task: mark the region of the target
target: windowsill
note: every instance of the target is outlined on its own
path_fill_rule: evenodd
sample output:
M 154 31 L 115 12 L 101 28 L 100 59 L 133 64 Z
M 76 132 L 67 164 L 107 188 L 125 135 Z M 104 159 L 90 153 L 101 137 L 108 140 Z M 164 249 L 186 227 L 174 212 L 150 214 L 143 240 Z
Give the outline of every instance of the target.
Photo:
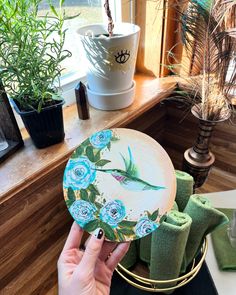
M 35 148 L 25 129 L 22 130 L 23 138 L 25 143 L 25 147 L 16 153 L 0 165 L 1 184 L 0 189 L 1 202 L 23 190 L 38 180 L 47 177 L 47 174 L 60 166 L 65 164 L 73 150 L 85 139 L 94 132 L 102 129 L 120 127 L 125 126 L 168 96 L 172 91 L 175 85 L 174 79 L 170 77 L 159 79 L 139 74 L 135 76 L 136 84 L 136 94 L 134 103 L 129 107 L 125 109 L 117 111 L 102 111 L 90 108 L 90 119 L 85 121 L 78 119 L 77 109 L 75 104 L 67 107 L 63 110 L 64 115 L 65 139 L 62 143 L 40 150 Z

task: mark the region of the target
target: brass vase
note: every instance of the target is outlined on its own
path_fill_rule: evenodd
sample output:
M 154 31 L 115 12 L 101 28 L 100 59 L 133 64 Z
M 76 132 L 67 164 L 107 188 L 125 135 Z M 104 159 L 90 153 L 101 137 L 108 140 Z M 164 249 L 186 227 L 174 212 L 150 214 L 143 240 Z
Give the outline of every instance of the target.
M 195 142 L 194 146 L 188 149 L 184 152 L 183 171 L 185 171 L 194 177 L 194 188 L 197 188 L 203 185 L 208 175 L 210 169 L 215 161 L 215 157 L 213 153 L 209 149 L 209 144 L 212 133 L 214 127 L 217 123 L 222 122 L 228 119 L 231 114 L 230 109 L 222 113 L 222 118 L 216 121 L 205 120 L 200 117 L 200 105 L 194 105 L 191 110 L 192 114 L 199 120 L 199 130 L 197 138 Z

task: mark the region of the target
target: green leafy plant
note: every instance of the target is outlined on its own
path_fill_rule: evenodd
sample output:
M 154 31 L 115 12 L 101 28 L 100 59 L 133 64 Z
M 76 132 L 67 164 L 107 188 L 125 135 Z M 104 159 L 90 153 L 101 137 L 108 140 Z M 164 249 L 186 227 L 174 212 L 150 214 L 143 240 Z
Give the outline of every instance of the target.
M 66 58 L 71 56 L 71 53 L 63 48 L 66 30 L 63 29 L 63 24 L 66 18 L 65 11 L 61 8 L 65 0 L 59 0 L 59 8 L 57 9 L 49 2 L 50 9 L 51 11 L 44 16 L 38 16 L 40 0 L 0 0 L 0 70 L 1 78 L 9 96 L 15 100 L 20 109 L 26 111 L 34 109 L 40 112 L 43 107 L 55 104 L 57 100 L 61 100 L 60 91 L 60 83 L 59 79 L 62 71 L 61 62 Z

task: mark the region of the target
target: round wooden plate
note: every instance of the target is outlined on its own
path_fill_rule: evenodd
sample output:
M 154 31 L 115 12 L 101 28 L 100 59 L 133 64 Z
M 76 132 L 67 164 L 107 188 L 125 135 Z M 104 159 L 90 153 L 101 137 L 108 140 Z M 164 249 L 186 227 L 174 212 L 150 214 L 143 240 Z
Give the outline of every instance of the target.
M 67 207 L 70 213 L 74 219 L 82 228 L 90 233 L 100 226 L 103 229 L 107 240 L 120 242 L 125 241 L 129 241 L 141 238 L 157 229 L 160 224 L 165 218 L 165 214 L 172 208 L 176 192 L 176 179 L 173 165 L 169 157 L 163 148 L 153 139 L 147 135 L 138 131 L 122 128 L 104 130 L 96 133 L 92 135 L 81 144 L 74 152 L 69 160 L 65 169 L 63 183 L 64 195 Z

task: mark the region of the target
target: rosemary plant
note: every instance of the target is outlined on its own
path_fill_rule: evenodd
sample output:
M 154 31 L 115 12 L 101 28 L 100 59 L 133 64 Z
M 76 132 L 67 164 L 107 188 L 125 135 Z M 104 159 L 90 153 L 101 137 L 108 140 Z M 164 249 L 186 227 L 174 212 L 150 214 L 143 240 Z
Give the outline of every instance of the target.
M 40 112 L 43 107 L 55 104 L 57 100 L 61 100 L 59 88 L 60 84 L 59 80 L 62 71 L 61 62 L 72 54 L 68 51 L 63 49 L 66 31 L 62 29 L 65 18 L 65 14 L 62 8 L 64 0 L 59 0 L 59 7 L 57 11 L 53 5 L 49 2 L 51 12 L 42 17 L 38 17 L 38 11 L 41 0 L 0 0 L 0 76 L 9 96 L 15 100 L 20 109 L 26 111 L 34 109 Z

